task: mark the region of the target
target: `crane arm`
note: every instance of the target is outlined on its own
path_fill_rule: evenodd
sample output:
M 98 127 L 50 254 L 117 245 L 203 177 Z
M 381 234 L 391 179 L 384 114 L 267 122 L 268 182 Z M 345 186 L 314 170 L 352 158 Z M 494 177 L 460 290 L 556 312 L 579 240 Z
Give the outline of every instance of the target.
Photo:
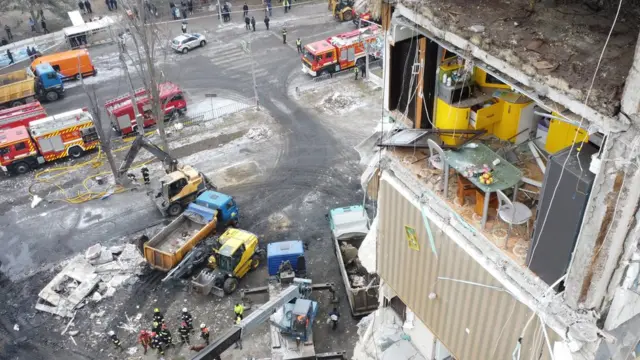
M 213 342 L 198 353 L 192 360 L 214 360 L 219 359 L 221 354 L 239 340 L 247 333 L 252 331 L 261 324 L 269 319 L 270 316 L 287 303 L 294 299 L 301 297 L 301 285 L 294 284 L 286 288 L 277 296 L 261 306 L 246 317 L 238 324 L 235 325 L 220 336 L 216 338 Z
M 170 155 L 154 144 L 150 142 L 142 135 L 137 135 L 125 157 L 125 158 L 118 171 L 118 176 L 120 177 L 127 173 L 140 150 L 142 148 L 146 149 L 163 163 L 167 172 L 171 172 L 177 170 L 177 160 L 171 157 Z

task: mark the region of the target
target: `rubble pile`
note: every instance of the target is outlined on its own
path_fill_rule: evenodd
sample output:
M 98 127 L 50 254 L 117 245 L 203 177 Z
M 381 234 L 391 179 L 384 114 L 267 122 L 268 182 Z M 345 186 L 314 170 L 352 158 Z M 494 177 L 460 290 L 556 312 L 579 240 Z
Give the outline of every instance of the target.
M 346 242 L 340 242 L 340 248 L 341 252 L 350 284 L 352 288 L 360 288 L 370 286 L 375 286 L 379 285 L 379 278 L 377 274 L 370 274 L 365 266 L 363 266 L 359 258 L 358 249 L 351 244 Z
M 406 334 L 403 329 L 403 322 L 392 309 L 387 307 L 379 309 L 365 317 L 359 322 L 357 331 L 359 338 L 354 349 L 353 360 L 426 360 L 412 342 L 411 337 Z
M 248 138 L 254 140 L 261 140 L 265 139 L 270 138 L 272 134 L 270 129 L 260 126 L 262 127 L 254 127 L 250 129 L 249 130 L 245 135 Z
M 336 113 L 341 110 L 350 110 L 358 106 L 356 98 L 350 95 L 338 92 L 334 92 L 334 93 L 323 98 L 319 105 L 321 107 L 325 109 L 325 111 L 332 113 Z
M 145 262 L 136 245 L 130 244 L 108 248 L 97 244 L 87 249 L 84 255 L 80 254 L 68 261 L 67 265 L 39 292 L 36 306 L 37 310 L 51 313 L 63 317 L 72 317 L 75 311 L 83 306 L 88 301 L 98 302 L 105 298 L 113 296 L 118 287 L 128 283 L 135 282 Z

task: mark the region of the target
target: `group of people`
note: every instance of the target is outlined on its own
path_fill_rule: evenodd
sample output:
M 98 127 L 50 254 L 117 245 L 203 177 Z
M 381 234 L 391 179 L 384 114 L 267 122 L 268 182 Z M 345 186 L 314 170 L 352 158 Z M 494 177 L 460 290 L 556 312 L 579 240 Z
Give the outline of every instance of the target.
M 90 0 L 79 0 L 78 4 L 78 8 L 79 8 L 82 14 L 92 14 L 92 7 L 90 2 L 88 1 Z
M 106 4 L 109 11 L 117 11 L 118 6 L 117 1 L 118 0 L 105 0 L 105 4 Z
M 181 16 L 183 19 L 187 19 L 188 15 L 189 14 L 193 13 L 193 0 L 182 0 L 179 9 L 173 1 L 169 1 L 170 10 L 174 20 L 178 20 Z

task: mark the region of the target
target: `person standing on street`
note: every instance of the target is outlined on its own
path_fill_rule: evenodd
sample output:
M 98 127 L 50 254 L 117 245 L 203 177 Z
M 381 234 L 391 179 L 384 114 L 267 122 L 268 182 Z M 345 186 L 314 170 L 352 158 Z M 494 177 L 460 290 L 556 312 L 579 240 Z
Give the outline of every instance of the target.
M 209 345 L 209 330 L 206 326 L 206 324 L 202 323 L 200 326 L 201 330 L 200 337 L 205 340 L 206 345 Z
M 246 30 L 250 30 L 250 18 L 247 16 L 245 16 L 245 26 Z
M 248 12 L 249 8 L 246 2 L 245 2 L 243 6 L 243 16 L 246 17 L 248 16 Z
M 360 67 L 356 66 L 354 68 L 355 80 L 358 80 L 359 68 Z
M 114 11 L 117 11 L 117 0 L 110 0 L 111 2 L 111 6 Z
M 255 33 L 256 28 L 255 28 L 256 26 L 256 22 L 254 17 L 252 16 L 250 21 L 252 28 L 252 29 Z
M 138 336 L 138 341 L 141 345 L 142 346 L 144 351 L 144 355 L 148 354 L 147 353 L 148 348 L 151 343 L 151 337 L 150 333 L 143 329 L 140 333 L 139 338 Z
M 43 30 L 45 34 L 48 34 L 49 32 L 47 28 L 45 20 L 43 20 L 45 19 L 41 20 L 41 25 Z
M 30 17 L 28 21 L 29 26 L 30 24 L 31 30 L 32 32 L 36 32 L 36 28 L 35 24 L 36 24 L 34 20 Z
M 7 35 L 7 39 L 8 37 L 9 41 L 11 41 L 13 40 L 13 36 L 11 30 L 11 28 L 7 25 L 6 24 L 4 28 Z
M 282 31 L 283 44 L 286 44 L 286 39 L 287 33 L 286 28 L 283 28 Z
M 302 50 L 301 39 L 299 38 L 297 38 L 296 43 L 297 50 L 300 55 L 303 51 Z
M 161 330 L 159 334 L 160 338 L 163 343 L 167 348 L 173 346 L 172 337 L 170 332 L 168 329 L 166 324 L 163 324 Z
M 285 13 L 287 13 L 289 9 L 289 0 L 283 0 L 284 10 Z
M 182 28 L 182 32 L 184 35 L 187 31 L 187 23 L 188 22 L 184 21 L 182 23 L 181 30 Z
M 186 322 L 182 321 L 181 325 L 178 331 L 180 336 L 181 341 L 181 345 L 186 345 L 184 344 L 190 345 L 189 333 L 190 331 L 188 326 Z
M 109 11 L 112 11 L 113 10 L 111 6 L 111 1 L 109 0 L 105 0 L 105 3 Z
M 154 310 L 153 319 L 155 323 L 156 321 L 159 325 L 160 324 L 164 323 L 164 318 L 162 314 L 159 309 L 160 308 L 155 308 Z
M 244 306 L 240 303 L 236 303 L 234 307 L 234 312 L 235 318 L 239 318 L 238 317 L 242 320 L 243 318 Z
M 152 332 L 152 336 L 151 347 L 158 350 L 158 354 L 162 356 L 164 353 L 163 345 L 162 340 L 157 332 Z
M 90 0 L 85 0 L 84 2 L 84 6 L 86 10 L 87 13 L 92 14 L 92 7 L 90 2 L 88 1 Z
M 188 0 L 187 4 L 189 13 L 192 14 L 193 12 L 193 0 Z
M 235 348 L 238 349 L 242 350 L 242 341 L 239 337 L 235 344 Z M 240 325 L 242 321 L 242 318 L 240 317 L 236 317 L 235 323 L 236 325 Z
M 186 307 L 182 309 L 182 313 L 181 317 L 182 321 L 186 323 L 187 327 L 190 332 L 193 332 L 193 316 L 189 313 L 187 308 Z
M 332 325 L 332 330 L 336 330 L 338 322 L 340 315 L 337 309 L 337 308 L 334 307 L 332 311 L 329 314 L 329 320 L 331 321 Z M 357 76 L 357 71 L 356 73 L 356 78 Z
M 85 10 L 84 2 L 81 0 L 78 3 L 78 7 L 80 10 L 82 14 L 85 14 L 86 13 Z
M 269 24 L 270 20 L 268 16 L 265 16 L 264 21 L 265 25 L 267 30 L 269 30 Z
M 0 43 L 2 46 L 7 45 L 9 43 L 6 39 L 6 38 L 3 37 Z
M 271 0 L 266 0 L 267 2 L 268 15 L 271 16 L 272 16 L 272 5 Z
M 7 57 L 9 60 L 9 64 L 13 64 L 14 62 L 13 56 L 10 50 L 8 48 L 6 52 L 7 53 Z
M 114 331 L 109 331 L 109 333 L 108 333 L 112 342 L 115 346 L 115 347 L 121 351 L 123 351 L 122 345 L 120 341 Z

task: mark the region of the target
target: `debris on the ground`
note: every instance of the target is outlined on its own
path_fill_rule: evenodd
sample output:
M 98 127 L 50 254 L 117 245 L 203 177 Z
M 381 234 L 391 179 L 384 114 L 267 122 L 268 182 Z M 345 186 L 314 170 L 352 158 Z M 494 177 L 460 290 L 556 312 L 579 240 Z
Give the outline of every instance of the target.
M 90 319 L 93 319 L 95 317 L 101 317 L 105 314 L 105 310 L 102 310 L 96 313 L 91 313 L 90 315 Z
M 424 358 L 411 341 L 411 337 L 406 335 L 402 327 L 403 322 L 390 307 L 379 309 L 365 317 L 358 324 L 358 331 L 359 339 L 354 349 L 353 360 L 395 359 L 405 359 L 424 360 Z
M 249 129 L 249 131 L 244 135 L 248 138 L 254 140 L 262 140 L 271 137 L 271 131 L 269 128 L 260 126 L 261 127 L 256 127 Z
M 325 97 L 324 98 L 319 105 L 326 112 L 337 114 L 338 112 L 345 111 L 349 111 L 354 109 L 360 106 L 361 104 L 357 102 L 357 99 L 351 95 L 345 93 L 335 92 Z
M 481 25 L 473 25 L 469 27 L 469 30 L 476 33 L 481 33 L 485 31 L 485 27 Z
M 144 264 L 144 259 L 134 244 L 127 244 L 122 246 L 122 250 L 103 247 L 102 245 L 96 244 L 88 249 L 85 253 L 72 258 L 69 262 L 40 293 L 36 309 L 64 317 L 71 317 L 74 309 L 84 306 L 83 300 L 94 292 L 90 299 L 95 302 L 99 302 L 104 298 L 113 296 L 117 288 L 128 282 L 133 276 L 138 274 Z M 120 255 L 114 258 L 114 252 L 120 252 Z
M 137 353 L 138 349 L 137 347 L 131 347 L 127 349 L 127 353 L 130 355 L 133 355 Z
M 340 243 L 340 248 L 345 265 L 347 265 L 357 258 L 358 254 L 358 249 L 356 248 L 352 245 L 348 243 L 344 242 Z
M 35 208 L 43 199 L 37 195 L 34 195 L 31 205 L 31 208 Z
M 73 337 L 74 336 L 78 334 L 80 332 L 77 330 L 73 330 L 68 332 L 69 336 Z
M 19 329 L 20 329 L 18 324 L 16 323 L 13 328 L 15 331 L 19 331 Z

